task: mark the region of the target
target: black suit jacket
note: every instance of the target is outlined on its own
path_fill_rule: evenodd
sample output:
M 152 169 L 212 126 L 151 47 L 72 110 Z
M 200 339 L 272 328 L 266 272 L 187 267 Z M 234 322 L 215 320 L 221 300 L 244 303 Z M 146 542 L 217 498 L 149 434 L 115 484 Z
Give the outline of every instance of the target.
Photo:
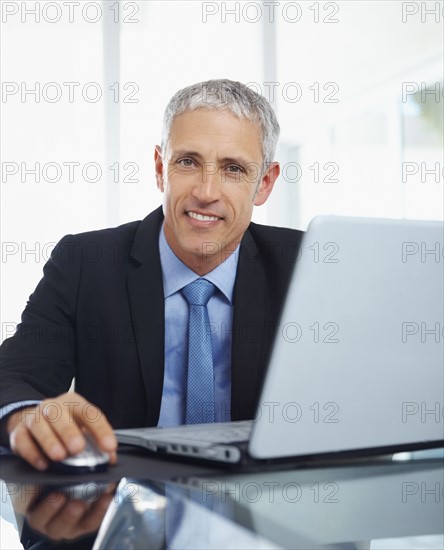
M 116 228 L 66 236 L 58 244 L 44 268 L 44 276 L 29 300 L 15 335 L 5 341 L 2 347 L 2 363 L 0 372 L 1 406 L 24 399 L 39 399 L 56 396 L 68 390 L 74 376 L 77 392 L 102 409 L 114 427 L 156 426 L 159 416 L 164 374 L 164 300 L 158 240 L 163 215 L 160 207 L 141 221 L 129 223 Z M 253 418 L 279 316 L 300 244 L 301 231 L 263 226 L 251 223 L 242 240 L 234 292 L 232 363 L 232 420 Z M 85 410 L 84 414 L 91 416 L 93 411 Z

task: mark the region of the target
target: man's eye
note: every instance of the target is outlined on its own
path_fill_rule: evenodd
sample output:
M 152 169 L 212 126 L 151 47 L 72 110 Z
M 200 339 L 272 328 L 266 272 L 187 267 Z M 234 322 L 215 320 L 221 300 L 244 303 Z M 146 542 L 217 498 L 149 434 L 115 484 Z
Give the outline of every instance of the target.
M 244 171 L 240 166 L 236 165 L 229 165 L 225 168 L 228 172 L 236 174 L 244 172 Z
M 178 160 L 178 162 L 181 166 L 188 167 L 192 167 L 194 164 L 193 160 L 189 158 L 186 158 Z

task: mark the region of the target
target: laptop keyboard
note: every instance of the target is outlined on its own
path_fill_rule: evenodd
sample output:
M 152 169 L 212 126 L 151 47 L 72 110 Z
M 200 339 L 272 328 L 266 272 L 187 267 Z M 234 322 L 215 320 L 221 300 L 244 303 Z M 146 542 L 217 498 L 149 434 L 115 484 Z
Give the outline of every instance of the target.
M 139 430 L 139 434 L 157 441 L 198 441 L 204 443 L 230 443 L 248 441 L 252 426 L 252 421 L 239 421 L 241 422 L 217 423 L 213 424 L 187 425 L 171 428 L 143 428 Z M 138 430 L 132 430 L 132 434 L 137 433 Z

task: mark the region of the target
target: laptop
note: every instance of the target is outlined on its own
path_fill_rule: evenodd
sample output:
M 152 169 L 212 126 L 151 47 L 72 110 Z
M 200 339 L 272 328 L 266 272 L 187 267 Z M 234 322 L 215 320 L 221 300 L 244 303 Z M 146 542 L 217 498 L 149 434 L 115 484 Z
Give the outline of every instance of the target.
M 255 419 L 251 421 L 183 426 L 172 428 L 139 428 L 115 430 L 119 443 L 139 446 L 153 452 L 222 464 L 242 464 L 254 462 L 344 457 L 439 447 L 444 444 L 444 226 L 442 222 L 320 216 L 313 219 L 303 240 L 279 324 Z

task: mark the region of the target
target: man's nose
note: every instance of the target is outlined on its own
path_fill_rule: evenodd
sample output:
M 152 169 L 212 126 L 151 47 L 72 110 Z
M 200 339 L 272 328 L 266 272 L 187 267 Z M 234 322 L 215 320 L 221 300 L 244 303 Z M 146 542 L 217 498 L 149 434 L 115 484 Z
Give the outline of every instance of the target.
M 193 195 L 198 199 L 205 202 L 211 202 L 219 199 L 221 194 L 220 185 L 220 175 L 217 163 L 212 162 L 208 162 L 203 165 L 200 179 L 196 183 L 193 190 Z

